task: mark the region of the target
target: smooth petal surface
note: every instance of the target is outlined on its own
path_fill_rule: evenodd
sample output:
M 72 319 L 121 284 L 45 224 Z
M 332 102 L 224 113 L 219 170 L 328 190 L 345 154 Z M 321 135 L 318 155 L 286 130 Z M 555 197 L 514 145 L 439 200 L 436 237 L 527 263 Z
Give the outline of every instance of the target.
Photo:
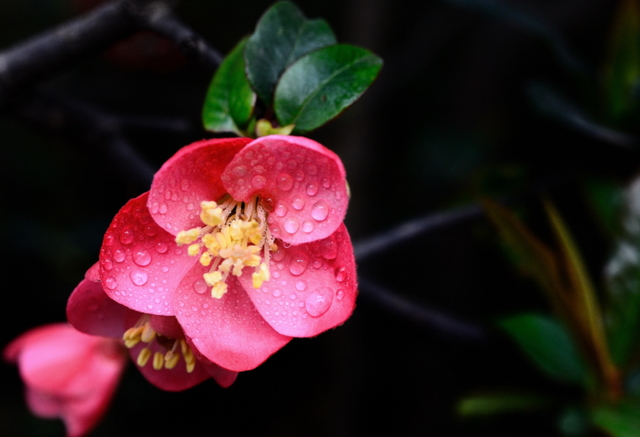
M 227 278 L 228 291 L 221 299 L 211 298 L 210 290 L 204 283 L 202 275 L 210 269 L 197 263 L 184 278 L 176 293 L 176 316 L 186 335 L 206 358 L 226 369 L 237 371 L 251 370 L 259 365 L 292 339 L 277 333 L 263 318 L 257 311 L 251 301 L 234 276 Z
M 198 259 L 188 256 L 186 247 L 178 247 L 175 242 L 175 237 L 162 229 L 153 221 L 146 207 L 148 192 L 136 198 L 131 200 L 119 211 L 106 232 L 100 254 L 100 274 L 104 290 L 115 301 L 131 309 L 144 313 L 162 315 L 173 315 L 172 296 L 181 279 Z
M 69 298 L 67 305 L 67 320 L 73 327 L 79 331 L 90 335 L 116 338 L 121 339 L 125 330 L 124 323 L 125 315 L 128 309 L 111 299 L 104 291 L 101 283 L 84 279 L 74 290 Z
M 201 209 L 199 204 L 203 201 L 218 201 L 227 191 L 221 184 L 220 176 L 228 164 L 239 150 L 252 140 L 246 138 L 226 138 L 200 141 L 183 148 L 167 161 L 156 174 L 152 184 L 148 201 L 149 210 L 154 219 L 161 227 L 175 236 L 180 231 L 203 225 L 199 217 Z
M 307 138 L 288 136 L 273 135 L 257 139 L 238 152 L 229 164 L 221 177 L 227 191 L 235 200 L 248 201 L 255 195 L 259 195 L 268 208 L 273 210 L 269 217 L 269 226 L 273 236 L 291 244 L 300 244 L 327 237 L 333 233 L 342 222 L 346 213 L 348 200 L 344 167 L 337 155 L 320 144 Z
M 53 324 L 34 329 L 22 335 L 8 345 L 4 352 L 5 358 L 18 364 L 21 376 L 26 386 L 27 402 L 34 413 L 47 417 L 60 417 L 64 420 L 69 436 L 80 436 L 92 429 L 104 413 L 115 390 L 125 362 L 121 347 L 116 341 L 87 335 L 79 332 L 67 324 Z
M 270 265 L 271 279 L 263 284 L 260 289 L 254 289 L 250 275 L 243 275 L 239 280 L 257 309 L 267 322 L 278 332 L 284 335 L 296 337 L 310 337 L 341 324 L 350 316 L 355 306 L 355 300 L 357 293 L 357 282 L 353 250 L 349 236 L 343 224 L 336 232 L 323 240 L 287 248 L 283 247 L 273 254 Z

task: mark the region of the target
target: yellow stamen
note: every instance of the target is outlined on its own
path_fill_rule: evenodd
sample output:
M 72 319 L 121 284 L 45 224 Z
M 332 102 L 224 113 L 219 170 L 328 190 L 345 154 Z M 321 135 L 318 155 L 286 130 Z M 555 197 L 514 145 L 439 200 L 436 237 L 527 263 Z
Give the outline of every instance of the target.
M 164 362 L 164 357 L 162 353 L 156 351 L 153 358 L 153 367 L 155 370 L 159 370 L 163 368 Z
M 170 351 L 169 351 L 165 354 L 164 359 L 164 367 L 169 370 L 175 368 L 179 360 L 180 356 L 179 354 L 176 354 Z
M 200 236 L 201 228 L 194 228 L 187 231 L 180 231 L 176 237 L 176 242 L 178 245 L 189 244 L 197 240 Z
M 191 244 L 188 248 L 188 252 L 189 256 L 194 256 L 198 254 L 200 250 L 200 245 L 198 244 Z
M 141 334 L 141 340 L 146 343 L 150 343 L 155 338 L 156 334 L 156 332 L 151 328 L 149 324 L 146 324 Z
M 147 348 L 144 348 L 139 352 L 136 363 L 137 361 L 138 366 L 143 367 L 146 365 L 149 360 L 151 356 L 151 350 Z

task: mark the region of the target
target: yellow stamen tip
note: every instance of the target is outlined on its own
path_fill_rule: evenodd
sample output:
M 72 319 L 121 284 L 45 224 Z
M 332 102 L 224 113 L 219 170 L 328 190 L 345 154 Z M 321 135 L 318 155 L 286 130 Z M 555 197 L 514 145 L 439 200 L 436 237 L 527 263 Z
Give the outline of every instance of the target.
M 187 373 L 192 373 L 195 367 L 195 361 L 186 364 L 186 367 Z
M 188 248 L 188 252 L 189 256 L 195 256 L 199 253 L 200 249 L 200 245 L 198 244 L 191 244 Z
M 164 364 L 164 357 L 162 353 L 160 352 L 155 352 L 153 359 L 153 368 L 156 370 L 161 370 Z
M 201 228 L 195 228 L 185 231 L 180 231 L 176 237 L 176 242 L 178 245 L 189 244 L 197 240 L 200 236 Z
M 164 367 L 169 370 L 175 368 L 179 360 L 180 356 L 169 351 L 165 356 L 164 359 Z
M 151 356 L 151 352 L 148 348 L 144 348 L 139 352 L 136 363 L 137 361 L 138 366 L 143 367 L 146 365 L 149 360 Z
M 149 324 L 146 324 L 143 329 L 142 333 L 141 334 L 141 340 L 146 343 L 150 343 L 155 338 L 156 332 L 151 328 Z

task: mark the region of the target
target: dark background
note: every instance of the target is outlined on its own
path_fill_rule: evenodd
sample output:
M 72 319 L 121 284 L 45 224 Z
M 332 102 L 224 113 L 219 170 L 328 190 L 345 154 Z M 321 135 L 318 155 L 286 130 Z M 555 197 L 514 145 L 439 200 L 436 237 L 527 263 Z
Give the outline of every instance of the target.
M 585 202 L 580 182 L 591 177 L 622 183 L 637 168 L 636 154 L 578 131 L 540 113 L 526 93 L 533 81 L 548 83 L 570 96 L 579 95 L 573 76 L 565 70 L 549 45 L 523 24 L 474 7 L 474 1 L 426 1 L 415 7 L 402 0 L 299 1 L 295 2 L 309 18 L 323 17 L 333 26 L 339 41 L 362 46 L 380 55 L 386 61 L 378 80 L 358 103 L 337 120 L 309 135 L 342 156 L 353 196 L 345 222 L 355 243 L 415 217 L 474 203 L 481 195 L 512 199 L 517 207 L 526 209 L 535 232 L 548 235 L 533 191 L 549 192 L 570 225 L 597 281 L 609 253 L 609 243 Z M 506 339 L 489 328 L 497 317 L 529 309 L 548 310 L 536 286 L 519 276 L 503 256 L 491 226 L 481 217 L 402 243 L 359 264 L 360 274 L 417 303 L 490 329 L 483 340 L 474 340 L 414 321 L 373 301 L 363 289 L 354 314 L 343 326 L 312 339 L 296 339 L 255 370 L 241 374 L 230 389 L 221 389 L 212 380 L 179 394 L 163 392 L 147 383 L 130 364 L 107 415 L 93 436 L 206 434 L 214 435 L 341 436 L 381 434 L 448 436 L 482 435 L 501 436 L 556 435 L 558 410 L 474 420 L 458 419 L 455 404 L 464 395 L 485 390 L 519 388 L 564 399 L 579 398 L 580 392 L 544 379 Z M 0 114 L 0 181 L 1 187 L 0 234 L 3 311 L 0 347 L 34 326 L 65 320 L 66 298 L 97 258 L 103 232 L 124 202 L 148 189 L 109 157 L 109 152 L 34 126 L 6 111 Z M 147 36 L 106 55 L 99 52 L 37 88 L 76 101 L 87 102 L 111 114 L 179 119 L 181 130 L 127 127 L 123 135 L 155 169 L 182 146 L 210 135 L 200 128 L 200 113 L 211 72 L 181 56 L 173 45 Z M 559 36 L 596 79 L 602 75 L 615 3 L 608 0 L 503 0 L 505 4 L 536 18 Z M 220 2 L 189 0 L 176 9 L 180 18 L 224 54 L 252 29 L 271 1 Z M 0 51 L 81 13 L 91 2 L 64 0 L 0 0 Z M 21 382 L 16 367 L 0 362 L 0 436 L 63 436 L 63 423 L 34 418 L 23 403 Z

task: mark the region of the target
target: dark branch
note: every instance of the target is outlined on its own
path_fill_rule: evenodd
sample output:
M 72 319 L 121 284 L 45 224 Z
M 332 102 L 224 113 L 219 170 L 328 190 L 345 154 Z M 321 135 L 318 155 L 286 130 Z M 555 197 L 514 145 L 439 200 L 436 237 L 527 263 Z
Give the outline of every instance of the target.
M 379 305 L 387 311 L 390 311 L 416 323 L 423 325 L 441 332 L 450 336 L 454 336 L 471 340 L 480 340 L 485 338 L 487 334 L 484 328 L 468 322 L 462 321 L 453 317 L 432 309 L 417 305 L 399 296 L 395 293 L 383 287 L 360 276 L 359 279 L 359 288 L 361 296 Z
M 423 233 L 449 226 L 480 217 L 484 214 L 481 206 L 477 204 L 476 204 L 448 212 L 442 212 L 429 215 L 410 221 L 376 236 L 364 240 L 354 244 L 354 250 L 357 261 L 361 261 L 369 257 L 398 244 L 402 243 Z

